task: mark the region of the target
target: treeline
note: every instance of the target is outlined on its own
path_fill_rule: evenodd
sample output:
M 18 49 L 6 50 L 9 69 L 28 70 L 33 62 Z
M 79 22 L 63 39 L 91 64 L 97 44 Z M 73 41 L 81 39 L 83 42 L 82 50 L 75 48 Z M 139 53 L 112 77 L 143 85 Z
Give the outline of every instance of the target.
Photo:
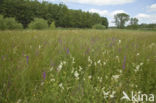
M 5 17 L 14 17 L 16 20 L 17 21 L 22 24 L 24 28 L 27 28 L 30 23 L 35 19 L 33 18 L 42 18 L 46 20 L 47 20 L 49 27 L 52 22 L 55 22 L 56 27 L 73 28 L 90 28 L 94 25 L 97 24 L 101 24 L 105 26 L 107 29 L 108 25 L 108 21 L 107 18 L 103 17 L 100 17 L 99 14 L 95 13 L 86 12 L 79 10 L 74 10 L 68 9 L 68 7 L 66 5 L 62 4 L 54 4 L 46 2 L 40 2 L 36 0 L 0 0 L 0 14 L 4 16 Z
M 148 24 L 142 23 L 144 24 L 136 25 L 129 25 L 125 28 L 128 29 L 137 29 L 150 30 L 156 30 L 156 24 Z

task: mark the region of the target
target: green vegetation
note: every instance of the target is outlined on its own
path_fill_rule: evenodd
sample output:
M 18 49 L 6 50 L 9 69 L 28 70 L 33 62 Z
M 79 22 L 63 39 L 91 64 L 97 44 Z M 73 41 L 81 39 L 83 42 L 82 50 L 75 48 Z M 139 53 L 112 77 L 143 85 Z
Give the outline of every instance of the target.
M 50 25 L 50 29 L 52 30 L 56 29 L 55 22 L 52 22 Z
M 156 80 L 155 82 L 156 74 L 156 67 L 155 62 L 156 52 L 156 37 L 155 32 L 151 32 L 123 30 L 107 30 L 103 31 L 99 30 L 48 30 L 40 31 L 32 30 L 26 30 L 22 31 L 0 31 L 0 98 L 0 103 L 130 103 L 120 98 L 123 96 L 122 92 L 124 91 L 130 95 L 131 91 L 137 92 L 141 91 L 142 93 L 151 94 L 156 94 Z
M 107 28 L 106 27 L 100 24 L 96 24 L 95 26 L 94 24 L 92 28 L 95 29 L 99 29 L 103 30 Z
M 33 29 L 41 30 L 44 29 L 48 29 L 48 22 L 46 20 L 38 18 L 35 18 L 34 21 L 31 22 L 28 26 L 28 28 Z
M 68 9 L 68 7 L 66 5 L 62 4 L 54 4 L 43 1 L 44 2 L 40 2 L 36 0 L 1 0 L 0 5 L 0 14 L 4 15 L 6 17 L 12 17 L 16 18 L 16 20 L 22 24 L 24 28 L 27 28 L 30 22 L 32 22 L 34 18 L 40 18 L 44 19 L 48 21 L 48 25 L 50 25 L 52 21 L 55 21 L 56 27 L 73 28 L 90 28 L 95 24 L 103 24 L 107 27 L 108 27 L 108 23 L 107 18 L 103 17 L 100 17 L 99 14 L 95 13 L 83 12 L 85 11 L 79 10 L 74 10 Z
M 23 25 L 19 23 L 14 19 L 16 18 L 4 18 L 1 14 L 0 16 L 0 30 L 5 30 L 9 29 L 8 30 L 20 29 L 24 28 L 21 26 Z

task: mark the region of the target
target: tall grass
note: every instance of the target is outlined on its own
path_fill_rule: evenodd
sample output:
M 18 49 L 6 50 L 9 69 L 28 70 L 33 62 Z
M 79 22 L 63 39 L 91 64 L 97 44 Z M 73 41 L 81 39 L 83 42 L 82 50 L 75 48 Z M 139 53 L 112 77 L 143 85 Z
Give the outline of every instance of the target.
M 112 30 L 99 31 L 97 30 L 62 30 L 44 31 L 27 30 L 23 31 L 1 31 L 0 34 L 0 103 L 125 103 L 129 101 L 121 100 L 123 90 L 130 95 L 131 90 L 136 92 L 140 91 L 147 94 L 156 94 L 156 80 L 155 82 L 156 74 L 156 67 L 155 63 L 156 53 L 156 37 L 155 32 L 130 31 Z

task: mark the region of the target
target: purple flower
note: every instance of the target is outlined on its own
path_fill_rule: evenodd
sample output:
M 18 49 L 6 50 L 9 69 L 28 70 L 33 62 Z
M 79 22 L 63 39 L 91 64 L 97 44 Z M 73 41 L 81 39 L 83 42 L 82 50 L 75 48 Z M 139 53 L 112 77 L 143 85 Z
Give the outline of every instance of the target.
M 67 48 L 67 54 L 69 54 L 69 48 Z
M 29 56 L 26 56 L 27 63 L 28 65 L 29 60 Z
M 123 69 L 125 69 L 126 61 L 126 56 L 124 56 L 123 67 Z
M 87 48 L 85 52 L 85 54 L 89 54 L 90 50 L 90 48 Z
M 43 78 L 45 81 L 46 77 L 46 72 L 43 72 Z

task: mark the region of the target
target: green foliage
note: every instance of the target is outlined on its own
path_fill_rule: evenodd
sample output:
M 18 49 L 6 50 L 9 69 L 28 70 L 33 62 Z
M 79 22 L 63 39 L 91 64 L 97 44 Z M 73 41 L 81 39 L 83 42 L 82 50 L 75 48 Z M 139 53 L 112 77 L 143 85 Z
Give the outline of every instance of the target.
M 3 0 L 0 5 L 0 13 L 4 15 L 6 17 L 15 17 L 18 22 L 22 23 L 24 28 L 27 28 L 29 23 L 36 17 L 37 18 L 42 18 L 48 21 L 48 25 L 50 25 L 52 21 L 55 21 L 56 25 L 56 27 L 75 28 L 90 28 L 95 24 L 102 24 L 106 26 L 106 28 L 108 27 L 108 23 L 107 19 L 99 16 L 99 14 L 95 13 L 85 12 L 81 10 L 74 10 L 68 9 L 68 7 L 66 5 L 62 4 L 54 4 L 46 2 L 40 2 L 36 0 Z
M 99 24 L 95 24 L 95 26 L 94 24 L 92 28 L 94 29 L 98 29 L 103 30 L 107 28 L 103 25 Z
M 21 23 L 19 23 L 14 19 L 16 18 L 5 18 L 5 22 L 6 22 L 7 29 L 11 30 L 16 29 L 22 29 L 23 28 Z
M 5 30 L 7 28 L 6 24 L 2 15 L 0 15 L 0 30 Z
M 115 24 L 116 26 L 121 29 L 125 27 L 125 23 L 129 20 L 129 15 L 125 13 L 119 13 L 115 15 L 114 14 Z
M 19 23 L 14 19 L 16 18 L 4 18 L 1 14 L 0 17 L 0 29 L 3 30 L 10 29 L 8 30 L 20 29 L 24 28 L 21 26 L 23 25 Z
M 34 21 L 31 22 L 28 26 L 29 29 L 38 29 L 36 30 L 48 29 L 48 24 L 46 20 L 39 18 L 35 18 Z
M 50 29 L 52 30 L 56 29 L 55 22 L 52 22 L 50 25 Z

